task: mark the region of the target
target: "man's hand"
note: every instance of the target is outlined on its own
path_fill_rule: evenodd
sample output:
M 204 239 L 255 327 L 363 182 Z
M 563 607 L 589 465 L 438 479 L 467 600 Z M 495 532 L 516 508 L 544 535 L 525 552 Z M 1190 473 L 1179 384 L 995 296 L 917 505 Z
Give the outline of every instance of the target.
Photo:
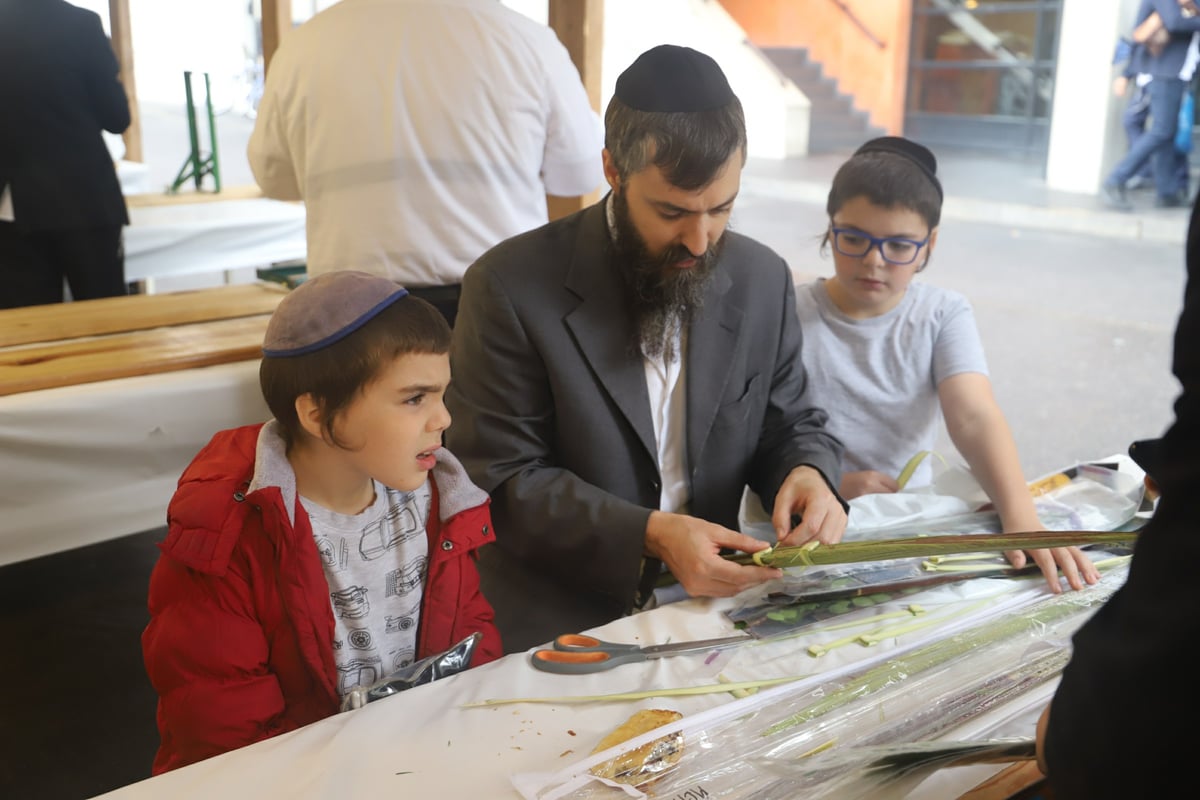
M 1091 585 L 1099 581 L 1100 573 L 1087 555 L 1077 547 L 1038 549 L 1027 551 L 1041 570 L 1051 591 L 1056 594 L 1062 592 L 1058 572 L 1060 568 L 1072 590 L 1081 590 L 1084 582 Z M 1027 564 L 1025 551 L 1007 551 L 1003 554 L 1015 568 L 1022 568 Z
M 896 493 L 899 489 L 899 484 L 893 477 L 871 469 L 844 473 L 839 489 L 843 498 L 849 500 L 863 495 L 879 493 Z
M 1120 75 L 1113 79 L 1112 90 L 1115 97 L 1123 97 L 1126 93 L 1129 81 L 1127 77 L 1123 75 Z
M 829 487 L 821 473 L 813 467 L 804 465 L 793 469 L 780 487 L 775 499 L 772 521 L 779 544 L 787 546 L 798 546 L 815 539 L 824 544 L 832 544 L 841 540 L 847 524 L 847 514 L 837 496 Z M 794 515 L 800 517 L 800 523 L 793 528 L 791 523 Z
M 654 510 L 648 520 L 645 541 L 645 553 L 663 561 L 690 596 L 727 597 L 764 582 L 782 576 L 782 569 L 737 564 L 722 557 L 719 550 L 726 548 L 751 553 L 770 547 L 768 543 L 695 517 Z

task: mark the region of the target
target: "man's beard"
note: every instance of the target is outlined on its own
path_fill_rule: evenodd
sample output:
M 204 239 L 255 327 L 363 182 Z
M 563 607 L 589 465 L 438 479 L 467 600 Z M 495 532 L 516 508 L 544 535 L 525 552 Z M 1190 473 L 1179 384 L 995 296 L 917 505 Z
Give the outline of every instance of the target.
M 653 254 L 631 220 L 626 196 L 619 191 L 613 194 L 613 212 L 616 237 L 615 246 L 618 270 L 623 278 L 625 304 L 630 310 L 634 322 L 629 343 L 632 353 L 650 358 L 662 358 L 668 364 L 676 359 L 675 332 L 686 330 L 694 316 L 702 308 L 705 291 L 724 246 L 724 235 L 699 256 L 692 267 L 684 269 L 675 266 L 676 262 L 695 257 L 687 248 L 680 244 L 670 246 L 658 255 Z

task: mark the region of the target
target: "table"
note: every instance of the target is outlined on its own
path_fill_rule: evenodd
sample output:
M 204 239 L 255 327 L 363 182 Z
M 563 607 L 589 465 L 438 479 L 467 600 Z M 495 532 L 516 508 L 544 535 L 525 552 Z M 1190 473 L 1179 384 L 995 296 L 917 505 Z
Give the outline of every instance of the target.
M 218 194 L 184 193 L 177 195 L 148 194 L 126 196 L 130 224 L 125 230 L 125 278 L 131 282 L 151 282 L 159 278 L 263 267 L 284 261 L 303 260 L 306 256 L 305 209 L 302 203 L 278 201 L 263 197 L 257 187 L 233 187 Z
M 258 385 L 258 360 L 0 396 L 0 508 L 5 509 L 0 527 L 0 566 L 161 526 L 166 524 L 166 507 L 184 468 L 217 430 L 270 419 Z
M 267 318 L 287 290 L 265 283 L 156 295 L 141 295 L 0 311 L 0 509 L 0 564 L 15 562 L 165 525 L 166 507 L 183 468 L 217 431 L 270 418 L 258 385 L 259 352 Z
M 101 795 L 109 800 L 139 800 L 162 797 L 349 798 L 384 797 L 504 798 L 617 797 L 617 793 L 554 793 L 561 777 L 585 758 L 596 743 L 639 708 L 668 708 L 680 711 L 693 732 L 707 729 L 716 743 L 723 724 L 756 718 L 782 698 L 809 692 L 830 677 L 881 664 L 955 637 L 983 619 L 1010 620 L 1041 602 L 1057 603 L 1038 576 L 1031 580 L 1001 579 L 969 581 L 899 598 L 861 611 L 875 622 L 913 602 L 943 614 L 939 628 L 894 632 L 872 647 L 842 645 L 814 658 L 806 648 L 815 641 L 830 646 L 845 633 L 829 629 L 806 638 L 740 646 L 713 657 L 685 656 L 624 665 L 590 675 L 554 675 L 533 669 L 527 653 L 512 654 L 485 666 L 402 693 L 280 736 Z M 724 613 L 737 599 L 688 599 L 616 620 L 591 632 L 608 640 L 644 644 L 728 636 L 735 631 Z M 665 687 L 712 685 L 722 681 L 802 675 L 809 678 L 737 699 L 726 693 L 581 703 L 520 703 L 467 708 L 463 705 L 493 699 L 595 695 Z M 955 738 L 1033 735 L 1036 717 L 1054 689 L 1055 678 L 1024 697 L 1022 704 L 1001 706 L 960 731 L 949 732 Z M 979 765 L 939 771 L 908 794 L 878 793 L 872 797 L 957 798 L 1009 766 Z M 1041 646 L 1062 652 L 1071 632 L 1099 605 L 1078 606 L 1081 595 L 1068 595 L 1077 615 L 1071 627 L 1061 621 L 1038 627 Z M 868 712 L 850 722 L 861 732 L 873 731 L 884 719 L 868 704 Z M 718 796 L 700 785 L 659 796 L 686 798 Z M 948 664 L 958 677 L 944 682 L 954 688 L 970 674 L 970 661 Z M 695 765 L 721 751 L 690 746 Z M 1108 593 L 1125 580 L 1120 567 L 1106 575 Z M 893 694 L 921 704 L 929 695 L 905 691 L 907 684 Z M 1023 659 L 1028 645 L 1020 635 L 1008 655 Z M 993 651 L 971 649 L 972 656 L 988 661 Z
M 803 655 L 785 656 L 776 645 L 763 645 L 750 667 L 746 659 L 753 648 L 744 648 L 730 659 L 706 665 L 701 657 L 681 657 L 619 667 L 589 676 L 548 675 L 531 668 L 525 654 L 513 654 L 480 668 L 390 697 L 281 736 L 106 793 L 105 800 L 143 800 L 165 797 L 181 800 L 221 797 L 296 798 L 436 797 L 501 799 L 525 797 L 512 785 L 512 775 L 560 770 L 583 758 L 599 740 L 639 708 L 673 708 L 691 717 L 746 701 L 724 694 L 571 705 L 516 704 L 484 708 L 462 708 L 460 704 L 493 698 L 593 694 L 714 682 L 720 672 L 732 674 L 742 658 L 740 673 L 821 670 L 831 671 L 873 653 L 865 648 L 835 651 L 820 662 Z M 718 613 L 730 602 L 692 599 L 618 620 L 596 630 L 595 634 L 618 641 L 647 642 L 704 638 L 731 633 L 730 624 Z M 944 770 L 925 782 L 911 798 L 956 798 L 1007 765 L 985 765 Z M 1021 729 L 1031 737 L 1035 716 L 1027 715 Z

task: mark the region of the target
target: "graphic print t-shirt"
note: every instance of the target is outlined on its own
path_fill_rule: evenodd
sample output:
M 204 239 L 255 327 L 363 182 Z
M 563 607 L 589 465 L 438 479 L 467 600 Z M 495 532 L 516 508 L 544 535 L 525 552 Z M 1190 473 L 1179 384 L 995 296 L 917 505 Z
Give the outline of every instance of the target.
M 356 686 L 366 687 L 415 660 L 416 636 L 428 556 L 426 521 L 430 512 L 431 494 L 428 484 L 409 494 L 375 483 L 375 501 L 357 516 L 335 513 L 301 496 L 301 503 L 309 515 L 314 539 L 323 562 L 335 618 L 334 658 L 339 674 L 338 693 L 342 698 Z

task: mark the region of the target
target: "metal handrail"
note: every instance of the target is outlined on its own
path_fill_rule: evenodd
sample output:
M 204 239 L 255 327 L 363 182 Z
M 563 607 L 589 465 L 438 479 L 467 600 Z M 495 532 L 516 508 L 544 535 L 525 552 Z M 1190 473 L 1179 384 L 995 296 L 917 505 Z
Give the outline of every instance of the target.
M 880 49 L 886 49 L 886 42 L 874 34 L 844 0 L 831 0 L 847 18 L 874 44 Z

